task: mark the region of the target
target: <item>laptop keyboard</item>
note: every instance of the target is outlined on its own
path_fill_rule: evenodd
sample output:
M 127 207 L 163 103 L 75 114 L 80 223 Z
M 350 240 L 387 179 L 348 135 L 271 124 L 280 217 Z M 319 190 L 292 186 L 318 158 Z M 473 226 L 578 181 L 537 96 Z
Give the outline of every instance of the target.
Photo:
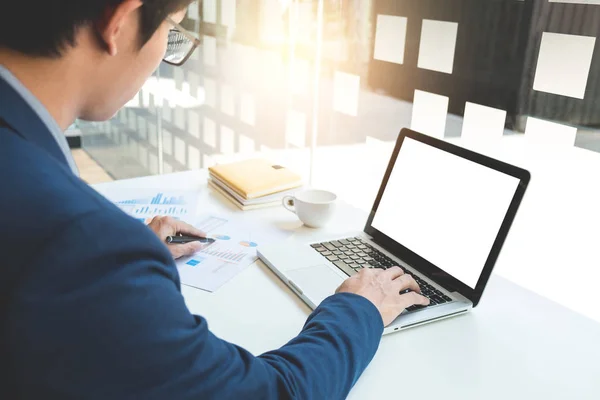
M 403 267 L 392 260 L 384 254 L 358 237 L 350 238 L 313 244 L 310 246 L 316 251 L 339 268 L 345 273 L 350 276 L 355 274 L 363 268 L 377 268 L 386 269 L 395 266 Z M 422 294 L 430 300 L 430 306 L 412 306 L 405 309 L 408 311 L 414 311 L 423 308 L 445 303 L 453 301 L 452 299 L 428 283 L 416 274 L 405 268 L 402 268 L 405 272 L 413 277 L 419 286 Z

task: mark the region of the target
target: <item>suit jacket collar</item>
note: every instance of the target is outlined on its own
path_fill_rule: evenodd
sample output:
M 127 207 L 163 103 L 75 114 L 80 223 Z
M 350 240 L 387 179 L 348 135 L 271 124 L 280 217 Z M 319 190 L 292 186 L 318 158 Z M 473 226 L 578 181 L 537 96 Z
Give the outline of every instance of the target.
M 20 136 L 48 152 L 54 158 L 61 163 L 65 164 L 68 169 L 69 164 L 56 141 L 46 125 L 24 99 L 16 92 L 12 86 L 0 78 L 0 119 L 3 119 L 11 132 Z

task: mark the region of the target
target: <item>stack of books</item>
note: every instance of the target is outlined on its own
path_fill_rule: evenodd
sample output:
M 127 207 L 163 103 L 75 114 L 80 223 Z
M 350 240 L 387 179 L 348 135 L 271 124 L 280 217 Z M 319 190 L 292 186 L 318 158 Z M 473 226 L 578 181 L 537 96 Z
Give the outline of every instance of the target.
M 272 163 L 263 159 L 252 159 L 233 163 L 217 165 L 209 168 L 209 185 L 242 210 L 248 210 L 272 206 L 280 205 L 283 197 L 292 193 L 302 186 L 303 182 L 300 176 L 284 167 Z

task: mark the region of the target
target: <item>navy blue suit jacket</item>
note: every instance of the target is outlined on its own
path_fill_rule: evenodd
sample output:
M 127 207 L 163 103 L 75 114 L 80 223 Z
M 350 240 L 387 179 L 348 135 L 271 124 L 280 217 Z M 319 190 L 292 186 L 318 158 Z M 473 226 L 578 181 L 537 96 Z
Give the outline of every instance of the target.
M 372 358 L 378 346 L 383 328 L 380 314 L 368 300 L 352 294 L 337 294 L 326 299 L 310 316 L 298 336 L 279 349 L 257 356 L 212 334 L 205 319 L 189 312 L 181 294 L 178 273 L 168 250 L 146 226 L 126 215 L 84 183 L 71 172 L 61 151 L 44 124 L 16 92 L 0 79 L 0 118 L 6 121 L 0 132 L 0 398 L 122 399 L 273 399 L 277 398 L 322 399 L 344 398 Z

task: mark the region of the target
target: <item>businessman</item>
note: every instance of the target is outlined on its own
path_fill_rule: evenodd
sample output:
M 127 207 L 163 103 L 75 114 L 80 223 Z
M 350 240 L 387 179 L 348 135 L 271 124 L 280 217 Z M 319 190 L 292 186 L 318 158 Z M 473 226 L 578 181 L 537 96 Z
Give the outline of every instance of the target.
M 345 397 L 376 352 L 384 326 L 412 304 L 427 304 L 414 280 L 397 267 L 386 270 L 367 270 L 349 279 L 311 314 L 298 336 L 279 349 L 257 356 L 210 333 L 206 320 L 189 312 L 181 295 L 179 278 L 172 258 L 196 252 L 198 244 L 165 246 L 165 236 L 177 233 L 202 234 L 193 227 L 168 218 L 157 217 L 147 227 L 120 211 L 81 181 L 62 132 L 77 118 L 99 121 L 108 119 L 136 93 L 163 58 L 173 63 L 184 62 L 195 41 L 182 45 L 182 35 L 172 31 L 183 18 L 190 0 L 2 0 L 0 4 L 0 399 L 56 399 L 258 399 L 297 398 L 336 399 Z M 409 287 L 411 293 L 398 294 Z

